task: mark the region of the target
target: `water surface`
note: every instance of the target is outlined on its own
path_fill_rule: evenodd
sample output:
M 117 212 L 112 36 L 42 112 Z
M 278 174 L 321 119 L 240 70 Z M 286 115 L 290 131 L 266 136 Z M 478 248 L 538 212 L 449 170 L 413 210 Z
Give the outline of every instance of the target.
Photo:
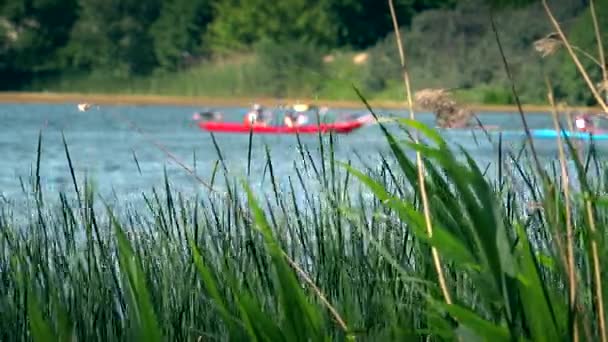
M 190 167 L 202 178 L 208 180 L 218 157 L 209 133 L 199 130 L 192 122 L 192 113 L 202 108 L 162 106 L 105 106 L 80 113 L 75 104 L 48 105 L 34 104 L 2 104 L 0 108 L 0 154 L 1 158 L 0 177 L 0 194 L 7 198 L 18 198 L 23 195 L 20 178 L 26 181 L 35 167 L 38 133 L 42 133 L 41 181 L 46 192 L 71 191 L 73 186 L 62 141 L 62 132 L 67 142 L 77 177 L 81 179 L 86 175 L 95 182 L 97 191 L 104 196 L 112 195 L 120 199 L 136 198 L 156 187 L 162 190 L 165 168 L 174 189 L 188 193 L 206 192 L 205 188 L 166 155 L 155 143 L 163 147 Z M 260 184 L 266 165 L 264 146 L 268 146 L 271 152 L 275 176 L 284 184 L 287 177 L 294 176 L 294 163 L 300 160 L 296 135 L 256 135 L 253 140 L 251 171 L 250 181 L 255 184 Z M 366 162 L 377 163 L 379 152 L 390 153 L 385 140 L 378 126 L 370 126 L 348 135 L 337 136 L 335 143 L 337 160 L 358 160 L 353 151 Z M 245 134 L 215 134 L 227 166 L 234 176 L 246 175 L 249 137 Z M 497 144 L 488 142 L 481 131 L 474 135 L 470 132 L 451 132 L 445 135 L 450 142 L 463 145 L 481 164 L 493 170 L 497 159 Z M 519 130 L 522 126 L 519 116 L 514 113 L 477 113 L 485 125 L 496 125 L 508 130 Z M 536 146 L 541 158 L 548 160 L 555 158 L 557 150 L 553 140 L 538 140 Z M 551 117 L 547 115 L 534 114 L 527 117 L 531 129 L 552 127 Z M 247 108 L 219 108 L 225 115 L 226 120 L 240 121 Z M 318 137 L 314 135 L 300 136 L 303 144 L 315 152 L 319 146 Z M 419 120 L 432 125 L 434 118 L 430 113 L 417 113 Z M 522 145 L 522 139 L 512 139 L 504 143 L 504 150 Z M 407 116 L 407 111 L 389 111 L 378 109 L 379 113 Z M 340 109 L 332 112 L 366 112 L 362 108 L 352 110 Z M 313 153 L 313 158 L 319 158 L 317 154 Z

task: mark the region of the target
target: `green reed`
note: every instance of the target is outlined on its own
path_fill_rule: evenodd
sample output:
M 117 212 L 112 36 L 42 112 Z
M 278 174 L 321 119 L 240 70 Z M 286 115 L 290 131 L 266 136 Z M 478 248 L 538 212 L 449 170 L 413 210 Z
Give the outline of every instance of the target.
M 268 146 L 264 151 L 266 178 L 262 186 L 272 189 L 266 196 L 256 195 L 250 184 L 231 175 L 223 162 L 220 145 L 214 140 L 219 158 L 210 178 L 224 175 L 228 194 L 209 193 L 203 197 L 174 191 L 166 174 L 163 188 L 144 195 L 145 208 L 124 207 L 118 214 L 111 203 L 99 199 L 90 179 L 77 180 L 66 140 L 63 144 L 75 192 L 45 194 L 39 180 L 45 169 L 41 161 L 43 142 L 40 136 L 27 216 L 9 202 L 0 207 L 0 340 L 327 340 L 391 340 L 407 338 L 441 340 L 480 338 L 506 340 L 568 340 L 576 324 L 582 340 L 598 339 L 597 314 L 590 247 L 592 240 L 599 244 L 601 261 L 606 258 L 603 228 L 608 221 L 606 189 L 601 158 L 591 148 L 587 159 L 599 167 L 598 174 L 588 174 L 587 166 L 575 160 L 581 189 L 570 192 L 578 279 L 576 312 L 569 311 L 567 269 L 564 257 L 565 205 L 559 173 L 539 172 L 529 161 L 498 151 L 498 161 L 512 160 L 499 166 L 499 179 L 487 177 L 468 153 L 451 147 L 439 134 L 417 122 L 401 119 L 398 132 L 383 131 L 390 144 L 391 155 L 381 155 L 379 164 L 371 168 L 335 158 L 336 137 L 320 138 L 318 153 L 298 144 L 300 157 L 287 181 L 287 190 L 281 190 Z M 417 187 L 416 167 L 405 151 L 421 150 L 427 173 L 427 188 L 434 231 L 432 238 L 426 234 Z M 438 248 L 454 305 L 443 304 L 431 258 L 430 246 Z M 424 144 L 401 139 L 399 130 L 419 130 L 425 138 Z M 524 193 L 531 193 L 540 206 L 530 214 Z M 591 234 L 589 218 L 593 219 L 600 234 Z M 590 201 L 592 217 L 587 214 L 586 201 Z

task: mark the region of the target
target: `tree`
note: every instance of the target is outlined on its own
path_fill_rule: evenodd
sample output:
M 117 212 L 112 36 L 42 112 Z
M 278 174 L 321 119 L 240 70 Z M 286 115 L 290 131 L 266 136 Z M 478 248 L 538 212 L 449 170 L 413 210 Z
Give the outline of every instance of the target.
M 6 0 L 0 2 L 0 76 L 4 82 L 18 81 L 14 77 L 26 78 L 33 73 L 48 72 L 58 68 L 58 49 L 65 44 L 69 37 L 69 33 L 76 18 L 75 4 L 77 0 Z
M 570 43 L 580 49 L 586 52 L 589 56 L 593 56 L 595 60 L 591 59 L 581 52 L 577 52 L 578 58 L 594 83 L 601 83 L 603 76 L 601 70 L 601 63 L 598 59 L 597 39 L 594 31 L 591 13 L 588 6 L 582 15 L 576 18 L 571 30 L 566 33 Z M 561 79 L 558 85 L 558 90 L 566 99 L 572 103 L 581 103 L 585 105 L 598 105 L 596 100 L 580 72 L 567 52 L 565 47 L 562 47 L 556 57 L 561 63 L 560 73 Z M 602 37 L 605 37 L 608 32 L 608 7 L 596 1 L 595 9 L 599 27 Z M 602 40 L 604 51 L 608 51 L 608 40 L 604 39 Z
M 393 31 L 393 25 L 387 0 L 325 0 L 333 16 L 333 21 L 337 23 L 338 46 L 351 46 L 355 48 L 366 48 L 378 41 L 378 39 Z M 457 1 L 454 0 L 394 0 L 395 11 L 400 25 L 405 26 L 409 25 L 413 16 L 423 11 L 434 8 L 453 7 Z
M 326 1 L 310 0 L 283 0 L 279 1 L 257 0 L 223 0 L 215 3 L 215 17 L 209 28 L 209 34 L 210 42 L 217 51 L 248 49 L 256 42 L 266 39 L 277 41 L 299 41 L 322 46 L 333 46 L 336 42 L 336 24 L 333 20 Z
M 79 18 L 71 33 L 71 40 L 69 46 L 64 50 L 67 66 L 83 70 L 99 69 L 105 72 L 110 71 L 118 76 L 125 76 L 135 74 L 146 74 L 156 66 L 153 41 L 149 31 L 151 25 L 158 18 L 161 0 L 148 0 L 144 1 L 132 0 L 79 0 Z
M 181 0 L 167 1 L 163 2 L 161 16 L 153 24 L 150 31 L 153 38 L 155 55 L 161 67 L 168 70 L 174 70 L 180 66 L 186 57 L 198 54 L 201 50 L 202 39 L 208 25 L 212 18 L 211 7 L 211 0 Z

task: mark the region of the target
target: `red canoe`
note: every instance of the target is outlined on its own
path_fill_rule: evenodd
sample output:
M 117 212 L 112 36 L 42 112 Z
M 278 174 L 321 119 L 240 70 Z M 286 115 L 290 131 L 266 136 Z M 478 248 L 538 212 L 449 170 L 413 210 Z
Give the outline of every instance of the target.
M 200 128 L 207 131 L 230 133 L 249 133 L 252 129 L 254 133 L 275 134 L 298 134 L 325 133 L 333 132 L 336 133 L 347 134 L 363 126 L 365 122 L 357 121 L 342 122 L 327 124 L 319 124 L 303 125 L 298 127 L 276 126 L 267 126 L 255 125 L 252 127 L 242 124 L 244 123 L 210 121 L 198 122 Z

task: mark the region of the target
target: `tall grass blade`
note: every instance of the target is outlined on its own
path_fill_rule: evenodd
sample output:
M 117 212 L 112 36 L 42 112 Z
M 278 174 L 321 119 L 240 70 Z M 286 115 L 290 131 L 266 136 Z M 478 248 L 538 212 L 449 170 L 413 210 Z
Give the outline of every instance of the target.
M 323 330 L 321 317 L 317 309 L 312 306 L 307 300 L 305 295 L 296 279 L 294 272 L 290 269 L 284 258 L 283 253 L 277 242 L 261 208 L 258 204 L 253 193 L 246 183 L 243 181 L 243 187 L 246 191 L 248 202 L 252 212 L 255 225 L 264 238 L 265 244 L 268 252 L 272 258 L 279 284 L 279 294 L 282 305 L 288 324 L 286 331 L 289 340 L 298 341 L 311 339 L 315 340 L 323 340 Z
M 462 243 L 446 230 L 436 225 L 434 227 L 434 232 L 433 236 L 429 237 L 425 230 L 425 226 L 424 217 L 414 209 L 412 205 L 404 201 L 389 195 L 382 186 L 361 172 L 343 163 L 343 167 L 347 169 L 351 174 L 367 185 L 380 201 L 397 212 L 402 220 L 407 223 L 417 237 L 423 241 L 429 242 L 431 246 L 437 248 L 461 265 L 477 268 L 477 263 L 474 257 Z
M 78 187 L 78 183 L 75 174 L 74 169 L 69 151 L 65 136 L 62 131 L 62 140 L 64 147 L 64 149 L 68 163 L 69 168 L 75 190 L 77 197 L 79 208 L 82 208 L 81 197 L 80 192 Z
M 162 335 L 156 314 L 153 307 L 149 291 L 146 284 L 146 277 L 141 268 L 140 258 L 136 254 L 121 226 L 108 208 L 108 213 L 114 227 L 117 241 L 120 268 L 124 281 L 124 287 L 128 293 L 129 301 L 133 306 L 128 309 L 131 311 L 131 318 L 137 325 L 137 333 L 138 339 L 149 341 L 163 341 Z
M 241 333 L 239 327 L 235 324 L 235 320 L 230 314 L 218 288 L 217 284 L 210 270 L 206 265 L 193 239 L 190 237 L 189 242 L 190 250 L 192 254 L 193 262 L 204 284 L 207 291 L 215 303 L 219 312 L 228 328 L 231 333 L 237 336 Z
M 44 319 L 40 305 L 37 297 L 34 292 L 29 292 L 27 298 L 27 310 L 28 316 L 30 323 L 30 328 L 32 336 L 34 341 L 38 342 L 57 341 L 59 340 L 51 327 L 51 325 L 48 321 Z
M 251 164 L 252 152 L 253 132 L 253 126 L 250 127 L 250 128 L 248 144 L 248 148 L 247 167 L 247 174 L 248 178 L 250 176 Z
M 439 306 L 455 318 L 464 326 L 468 328 L 468 331 L 465 336 L 471 333 L 486 341 L 511 341 L 512 337 L 508 330 L 504 327 L 489 322 L 470 310 L 466 309 L 459 305 L 455 304 L 450 305 L 438 302 L 434 304 Z M 457 332 L 463 333 L 463 330 L 457 330 Z

